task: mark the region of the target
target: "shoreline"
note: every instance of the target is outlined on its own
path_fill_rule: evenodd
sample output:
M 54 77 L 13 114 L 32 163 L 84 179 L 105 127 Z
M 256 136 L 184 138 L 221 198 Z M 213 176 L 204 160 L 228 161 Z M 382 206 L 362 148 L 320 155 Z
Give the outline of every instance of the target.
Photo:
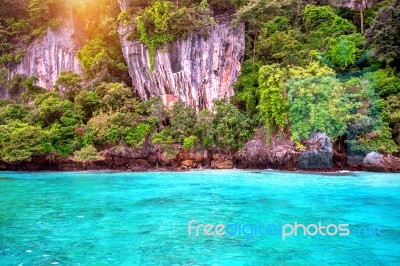
M 258 140 L 247 143 L 243 149 L 235 153 L 229 153 L 218 151 L 211 151 L 205 149 L 186 151 L 177 146 L 172 156 L 167 150 L 153 148 L 133 149 L 129 148 L 121 149 L 113 148 L 100 152 L 97 160 L 84 162 L 76 160 L 73 156 L 65 157 L 49 154 L 33 155 L 30 161 L 18 162 L 7 162 L 0 160 L 0 171 L 55 171 L 59 172 L 78 171 L 100 171 L 137 172 L 157 171 L 180 172 L 191 170 L 220 170 L 227 169 L 250 170 L 264 170 L 268 169 L 280 171 L 301 172 L 334 173 L 342 171 L 358 172 L 356 171 L 373 172 L 400 173 L 400 158 L 382 155 L 377 158 L 373 156 L 365 156 L 368 160 L 356 158 L 348 158 L 346 151 L 335 147 L 325 150 L 320 148 L 316 149 L 309 148 L 305 151 L 296 150 L 293 146 L 284 145 L 273 148 L 266 147 L 265 140 Z
M 260 172 L 265 172 L 288 173 L 306 174 L 335 175 L 351 175 L 355 173 L 377 173 L 388 174 L 392 173 L 396 174 L 400 174 L 400 172 L 389 172 L 367 171 L 358 171 L 360 170 L 352 171 L 348 170 L 332 171 L 318 171 L 296 170 L 288 170 L 266 169 L 241 169 L 237 168 L 227 169 L 222 169 L 202 168 L 183 170 L 173 170 L 158 168 L 160 169 L 150 169 L 142 171 L 128 171 L 107 169 L 97 170 L 76 170 L 72 171 L 68 170 L 38 170 L 34 171 L 18 170 L 0 170 L 0 174 L 9 172 L 16 173 L 108 173 L 112 174 L 127 173 L 164 173 L 162 172 L 175 173 L 200 172 L 213 171 L 220 172 L 227 171 Z
M 72 168 L 70 164 L 50 164 L 46 166 L 42 164 L 34 166 L 35 162 L 29 162 L 28 165 L 25 161 L 25 166 L 17 167 L 19 166 L 14 165 L 10 167 L 5 166 L 0 163 L 0 172 L 57 172 L 61 173 L 66 172 L 100 172 L 123 173 L 136 173 L 159 172 L 174 172 L 178 173 L 182 172 L 199 171 L 211 171 L 209 170 L 218 171 L 234 170 L 243 171 L 258 171 L 286 173 L 314 174 L 339 175 L 345 175 L 359 172 L 372 173 L 400 173 L 400 169 L 394 169 L 394 170 L 375 165 L 355 165 L 346 169 L 329 168 L 323 169 L 322 168 L 316 169 L 290 169 L 282 166 L 277 168 L 240 168 L 236 167 L 228 168 L 220 168 L 204 167 L 190 168 L 172 167 L 174 166 L 166 167 L 139 167 L 127 169 L 124 167 L 115 168 L 99 167 L 95 162 L 83 164 L 78 167 L 75 164 Z

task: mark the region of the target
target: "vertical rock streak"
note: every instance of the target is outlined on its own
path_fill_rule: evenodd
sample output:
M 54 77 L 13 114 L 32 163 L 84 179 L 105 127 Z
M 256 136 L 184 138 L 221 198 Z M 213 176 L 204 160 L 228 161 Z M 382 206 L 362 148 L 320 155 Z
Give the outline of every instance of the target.
M 82 75 L 82 68 L 76 54 L 79 48 L 74 39 L 75 34 L 73 20 L 67 18 L 57 30 L 49 29 L 43 37 L 34 41 L 25 49 L 25 53 L 20 63 L 13 67 L 10 72 L 11 76 L 19 73 L 28 76 L 35 76 L 39 79 L 37 85 L 50 90 L 57 80 L 61 72 L 66 71 L 71 71 Z
M 171 94 L 199 110 L 204 108 L 212 109 L 214 99 L 228 98 L 234 95 L 233 85 L 239 76 L 245 49 L 245 28 L 243 24 L 235 26 L 232 25 L 230 16 L 221 16 L 216 19 L 216 25 L 207 27 L 208 37 L 198 33 L 190 33 L 186 39 L 170 43 L 158 48 L 155 57 L 154 71 L 151 74 L 149 52 L 147 47 L 138 41 L 127 40 L 125 36 L 130 32 L 129 27 L 120 27 L 120 37 L 124 55 L 128 65 L 130 75 L 133 81 L 134 88 L 141 99 L 146 100 L 151 97 L 167 94 Z M 119 1 L 122 11 L 127 7 L 126 1 Z

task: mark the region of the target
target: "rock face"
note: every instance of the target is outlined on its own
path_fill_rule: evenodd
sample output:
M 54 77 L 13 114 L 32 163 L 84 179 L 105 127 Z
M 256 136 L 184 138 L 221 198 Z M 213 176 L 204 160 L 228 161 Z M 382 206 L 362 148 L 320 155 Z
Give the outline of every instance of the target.
M 400 158 L 395 157 L 391 156 L 385 156 L 375 152 L 372 152 L 367 154 L 363 161 L 364 166 L 367 170 L 371 171 L 388 172 L 399 172 L 400 170 Z
M 332 168 L 333 160 L 333 149 L 331 141 L 329 137 L 324 133 L 317 133 L 313 135 L 311 139 L 307 141 L 306 145 L 308 151 L 304 152 L 300 155 L 298 160 L 299 168 L 304 169 L 315 169 Z
M 335 5 L 348 8 L 355 10 L 360 9 L 362 6 L 365 10 L 365 8 L 370 8 L 377 3 L 384 1 L 382 0 L 349 0 L 333 1 L 331 0 L 330 2 Z
M 372 153 L 368 153 L 366 157 L 363 159 L 363 163 L 366 164 L 379 164 L 381 160 L 384 157 L 380 154 L 375 152 L 370 152 Z
M 234 95 L 233 85 L 240 74 L 241 64 L 244 57 L 245 45 L 245 25 L 232 26 L 230 16 L 216 17 L 216 25 L 207 27 L 208 36 L 196 33 L 192 33 L 185 39 L 170 43 L 158 49 L 155 56 L 154 69 L 151 73 L 149 52 L 146 46 L 137 41 L 130 41 L 125 38 L 130 29 L 120 26 L 120 37 L 123 51 L 135 89 L 141 99 L 146 101 L 149 97 L 164 95 L 172 95 L 180 99 L 184 102 L 199 109 L 205 108 L 212 109 L 214 99 L 228 98 Z M 125 1 L 118 1 L 123 12 L 128 5 Z
M 400 158 L 395 157 L 391 156 L 384 156 L 381 160 L 379 165 L 381 168 L 378 167 L 378 170 L 389 172 L 400 172 Z M 380 170 L 383 168 L 385 170 Z
M 47 32 L 42 38 L 36 40 L 25 49 L 25 53 L 21 62 L 10 70 L 11 77 L 18 73 L 28 76 L 36 76 L 38 79 L 37 85 L 51 90 L 62 71 L 71 71 L 82 75 L 82 69 L 79 61 L 76 55 L 79 46 L 76 37 L 80 35 L 75 31 L 75 27 L 73 19 L 71 14 L 70 18 L 64 19 L 61 26 L 57 30 L 49 29 Z
M 243 149 L 235 154 L 227 154 L 220 151 L 197 150 L 189 151 L 183 150 L 181 145 L 159 146 L 152 146 L 146 145 L 141 149 L 134 149 L 126 147 L 110 148 L 99 153 L 101 159 L 93 162 L 77 162 L 73 156 L 66 158 L 42 155 L 34 156 L 31 161 L 25 162 L 7 163 L 0 160 L 0 170 L 11 170 L 26 171 L 49 170 L 55 171 L 100 170 L 139 171 L 155 170 L 160 169 L 177 171 L 195 169 L 230 169 L 234 168 L 245 169 L 266 169 L 271 168 L 279 170 L 285 170 L 296 171 L 300 170 L 313 171 L 324 171 L 328 172 L 344 170 L 359 171 L 390 172 L 400 172 L 400 158 L 379 155 L 379 162 L 374 155 L 370 155 L 372 161 L 355 165 L 346 164 L 346 154 L 338 157 L 338 147 L 334 148 L 333 164 L 332 168 L 324 168 L 319 165 L 313 168 L 300 168 L 298 162 L 301 152 L 289 139 L 273 138 L 268 144 L 265 137 L 256 136 L 256 138 L 248 142 Z M 320 161 L 327 158 L 322 156 L 321 149 L 326 151 L 330 147 L 320 148 L 328 143 L 327 139 L 315 137 L 313 143 L 317 144 L 316 140 L 326 140 L 320 143 L 314 153 L 321 156 L 315 158 Z
M 267 143 L 266 137 L 262 135 L 246 143 L 244 147 L 235 155 L 235 163 L 238 168 L 249 169 L 265 169 L 270 168 L 282 170 L 297 170 L 298 168 L 297 162 L 298 152 L 294 144 L 290 140 L 282 139 L 278 137 L 273 138 Z

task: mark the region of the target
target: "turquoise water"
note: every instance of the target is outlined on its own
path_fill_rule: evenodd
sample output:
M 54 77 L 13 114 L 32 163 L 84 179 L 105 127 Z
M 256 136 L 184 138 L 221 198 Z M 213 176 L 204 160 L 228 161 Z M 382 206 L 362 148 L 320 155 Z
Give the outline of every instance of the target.
M 24 173 L 0 172 L 0 265 L 217 265 L 400 265 L 400 174 L 354 173 L 329 175 L 285 173 L 270 171 L 234 171 L 199 171 L 179 173 L 162 172 L 150 173 L 118 173 L 96 172 L 70 173 Z M 188 221 L 196 219 L 196 223 L 225 224 L 234 223 L 249 224 L 292 223 L 315 224 L 319 222 L 326 224 L 349 224 L 349 229 L 378 225 L 382 227 L 381 235 L 351 234 L 347 236 L 290 236 L 283 241 L 280 236 L 211 236 L 188 234 Z

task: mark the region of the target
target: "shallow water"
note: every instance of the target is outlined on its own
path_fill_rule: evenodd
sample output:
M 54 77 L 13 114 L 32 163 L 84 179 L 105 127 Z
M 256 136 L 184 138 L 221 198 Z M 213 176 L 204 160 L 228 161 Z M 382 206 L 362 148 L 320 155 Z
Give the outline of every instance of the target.
M 400 265 L 400 174 L 356 173 L 334 174 L 329 175 L 267 171 L 214 171 L 135 173 L 90 172 L 74 173 L 26 173 L 0 172 L 0 265 L 217 265 Z M 243 224 L 299 223 L 306 224 L 349 224 L 350 236 L 289 236 L 283 241 L 281 236 L 240 235 L 206 236 L 202 233 L 199 237 L 195 236 L 195 228 L 188 236 L 188 221 L 196 219 L 195 226 L 201 223 L 222 224 L 238 223 Z M 381 235 L 355 234 L 353 228 L 381 226 Z

